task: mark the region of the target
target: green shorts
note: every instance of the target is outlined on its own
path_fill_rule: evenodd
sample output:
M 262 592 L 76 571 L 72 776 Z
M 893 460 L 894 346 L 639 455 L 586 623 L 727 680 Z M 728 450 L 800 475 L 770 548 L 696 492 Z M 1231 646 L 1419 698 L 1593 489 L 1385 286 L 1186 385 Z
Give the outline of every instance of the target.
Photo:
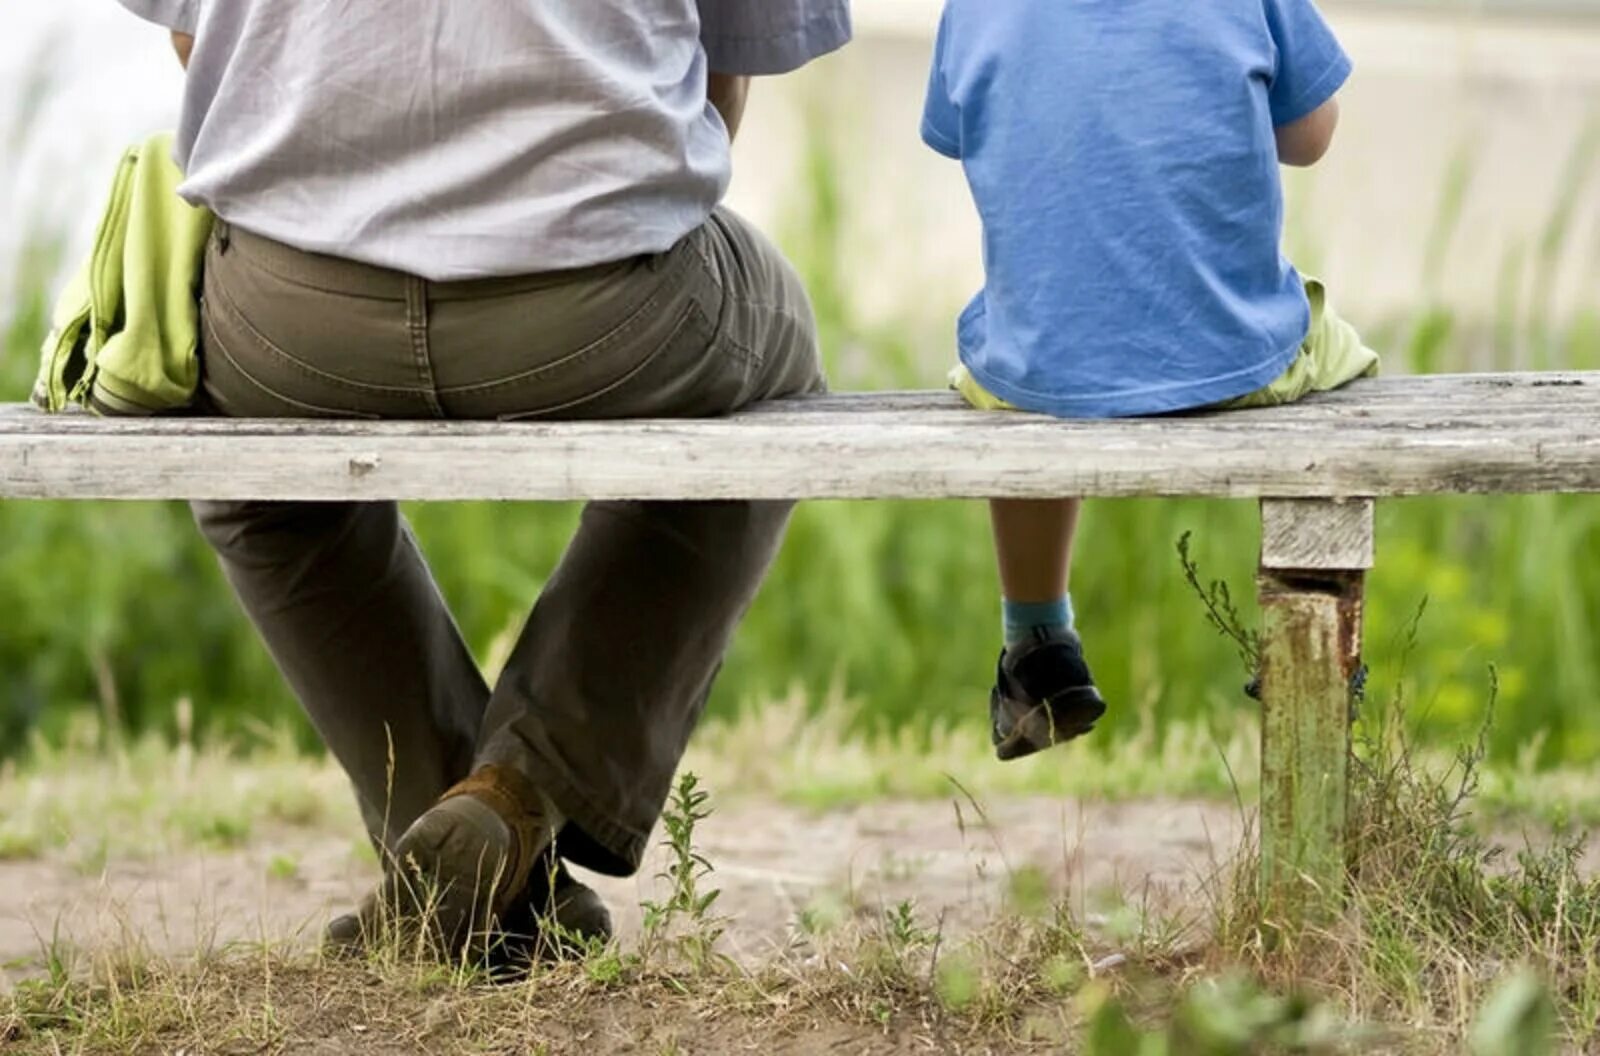
M 1261 389 L 1215 405 L 1211 409 L 1225 410 L 1263 407 L 1294 403 L 1310 393 L 1339 389 L 1357 378 L 1375 376 L 1380 368 L 1377 354 L 1364 346 L 1359 334 L 1328 305 L 1325 287 L 1318 279 L 1306 278 L 1305 287 L 1311 310 L 1311 325 L 1299 353 L 1284 373 Z M 950 373 L 950 385 L 974 407 L 983 410 L 1016 410 L 1012 405 L 986 391 L 962 364 Z

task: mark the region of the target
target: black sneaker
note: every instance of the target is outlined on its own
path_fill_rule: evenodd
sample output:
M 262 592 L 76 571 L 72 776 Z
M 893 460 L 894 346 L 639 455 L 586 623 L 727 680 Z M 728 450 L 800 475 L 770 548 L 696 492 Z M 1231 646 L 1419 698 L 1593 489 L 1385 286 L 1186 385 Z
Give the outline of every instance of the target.
M 1088 733 L 1106 709 L 1083 656 L 1081 639 L 1070 630 L 1065 637 L 1042 636 L 1001 653 L 996 682 L 991 698 L 992 735 L 998 758 L 1003 761 L 1020 758 Z

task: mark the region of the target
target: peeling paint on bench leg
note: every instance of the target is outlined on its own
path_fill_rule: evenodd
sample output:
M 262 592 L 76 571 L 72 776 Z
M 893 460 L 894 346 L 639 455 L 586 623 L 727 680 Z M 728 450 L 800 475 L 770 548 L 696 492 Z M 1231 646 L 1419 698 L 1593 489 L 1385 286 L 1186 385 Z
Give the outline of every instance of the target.
M 1371 532 L 1371 502 L 1361 502 L 1356 509 L 1329 501 L 1272 509 L 1264 502 L 1264 519 L 1282 534 L 1299 526 L 1298 555 L 1318 553 L 1320 536 L 1330 531 L 1326 553 L 1353 555 L 1326 561 L 1305 561 L 1314 568 L 1276 568 L 1270 551 L 1264 552 L 1259 584 L 1263 624 L 1260 682 L 1262 705 L 1261 874 L 1264 923 L 1288 931 L 1338 911 L 1345 879 L 1352 695 L 1360 681 L 1363 586 L 1371 545 L 1350 546 L 1352 527 L 1357 535 Z M 1351 564 L 1363 567 L 1329 568 L 1327 564 Z

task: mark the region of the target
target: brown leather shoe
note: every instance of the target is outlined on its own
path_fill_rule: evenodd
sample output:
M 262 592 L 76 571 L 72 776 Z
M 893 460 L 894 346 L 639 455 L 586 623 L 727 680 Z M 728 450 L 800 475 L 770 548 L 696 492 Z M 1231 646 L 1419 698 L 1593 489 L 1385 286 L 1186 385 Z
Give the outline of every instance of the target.
M 518 970 L 537 960 L 580 955 L 587 949 L 610 941 L 614 934 L 610 913 L 597 892 L 572 877 L 552 848 L 535 864 L 526 887 L 511 903 L 495 937 L 488 944 L 489 961 L 500 970 Z M 335 956 L 361 956 L 385 929 L 380 914 L 380 888 L 367 893 L 356 910 L 335 918 L 328 925 L 324 935 L 324 949 Z
M 475 939 L 486 941 L 498 932 L 498 923 L 528 885 L 536 863 L 548 849 L 563 819 L 541 790 L 520 773 L 507 767 L 485 766 L 449 790 L 400 837 L 383 888 L 385 904 L 395 907 L 401 919 L 420 924 L 441 943 L 442 951 L 453 955 Z

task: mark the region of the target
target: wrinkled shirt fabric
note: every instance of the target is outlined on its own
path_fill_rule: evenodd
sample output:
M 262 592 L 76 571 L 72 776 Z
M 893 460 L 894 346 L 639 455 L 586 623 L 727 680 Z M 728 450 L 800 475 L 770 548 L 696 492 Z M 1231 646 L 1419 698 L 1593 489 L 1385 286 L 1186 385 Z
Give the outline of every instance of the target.
M 851 31 L 849 0 L 519 0 L 494 4 L 409 0 L 349 5 L 326 0 L 119 0 L 125 8 L 158 24 L 195 35 L 174 158 L 188 175 L 179 193 L 239 227 L 298 248 L 387 267 L 442 281 L 577 268 L 663 251 L 704 222 L 726 191 L 732 167 L 727 129 L 705 96 L 708 72 L 757 75 L 787 72 L 846 43 Z
M 986 284 L 960 318 L 958 337 L 962 362 L 984 390 L 1017 408 L 1066 417 L 1147 415 L 1203 407 L 1258 390 L 1284 374 L 1310 330 L 1311 315 L 1304 281 L 1281 251 L 1284 204 L 1274 130 L 1310 114 L 1335 94 L 1351 74 L 1351 62 L 1313 0 L 1004 0 L 946 0 L 931 74 L 921 135 L 932 148 L 962 162 L 983 223 Z

